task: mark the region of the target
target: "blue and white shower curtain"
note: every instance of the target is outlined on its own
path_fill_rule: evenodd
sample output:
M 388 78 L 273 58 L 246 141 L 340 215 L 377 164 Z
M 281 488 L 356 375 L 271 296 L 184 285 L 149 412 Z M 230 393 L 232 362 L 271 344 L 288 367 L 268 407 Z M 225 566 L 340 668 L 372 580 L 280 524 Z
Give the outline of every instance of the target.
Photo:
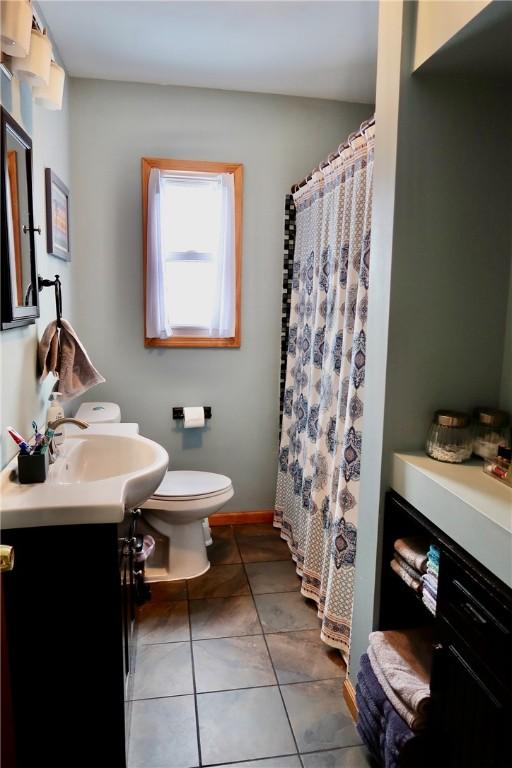
M 357 531 L 358 496 L 362 439 L 371 224 L 372 180 L 375 133 L 375 124 L 371 121 L 361 126 L 360 132 L 350 137 L 340 156 L 313 174 L 311 181 L 293 194 L 296 211 L 296 233 L 288 339 L 287 365 L 274 523 L 288 542 L 302 580 L 302 595 L 316 600 L 322 621 L 321 638 L 348 656 L 350 638 Z

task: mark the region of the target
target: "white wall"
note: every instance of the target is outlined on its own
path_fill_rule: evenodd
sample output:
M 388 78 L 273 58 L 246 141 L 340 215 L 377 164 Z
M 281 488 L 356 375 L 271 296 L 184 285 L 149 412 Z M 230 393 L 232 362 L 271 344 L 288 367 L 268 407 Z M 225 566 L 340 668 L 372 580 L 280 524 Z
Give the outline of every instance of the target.
M 94 361 L 108 381 L 91 391 L 86 399 L 111 399 L 120 403 L 124 420 L 139 421 L 142 433 L 160 442 L 169 451 L 173 468 L 202 469 L 226 474 L 233 479 L 236 494 L 227 508 L 240 510 L 269 508 L 273 505 L 277 455 L 284 194 L 372 113 L 372 106 L 235 92 L 75 79 L 71 84 L 72 185 L 76 215 L 73 228 L 75 281 L 76 325 Z M 145 349 L 143 340 L 142 250 L 140 161 L 143 156 L 170 157 L 244 163 L 244 182 L 242 302 L 242 345 L 240 349 Z M 214 415 L 206 430 L 181 431 L 170 418 L 173 405 L 212 405 Z
M 71 285 L 72 265 L 47 254 L 46 248 L 45 188 L 44 170 L 47 166 L 53 169 L 66 185 L 70 186 L 69 98 L 66 87 L 62 111 L 50 111 L 32 103 L 30 89 L 20 85 L 16 78 L 10 82 L 2 75 L 2 103 L 29 134 L 33 142 L 33 189 L 35 226 L 41 226 L 42 234 L 35 237 L 38 270 L 40 275 L 53 279 L 56 273 L 62 277 L 63 305 L 65 316 L 71 317 Z M 27 437 L 31 431 L 31 423 L 34 418 L 40 424 L 46 416 L 48 394 L 55 379 L 50 376 L 41 386 L 36 377 L 37 343 L 47 323 L 56 317 L 53 289 L 47 287 L 40 295 L 41 315 L 36 324 L 0 332 L 1 389 L 0 396 L 1 453 L 0 466 L 4 466 L 16 451 L 15 445 L 6 433 L 5 427 L 10 424 Z

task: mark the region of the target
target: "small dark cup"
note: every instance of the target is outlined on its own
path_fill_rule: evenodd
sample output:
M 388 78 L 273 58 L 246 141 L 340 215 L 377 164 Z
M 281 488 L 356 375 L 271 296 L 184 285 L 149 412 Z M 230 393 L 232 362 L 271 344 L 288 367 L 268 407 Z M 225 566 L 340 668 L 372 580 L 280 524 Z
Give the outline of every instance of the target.
M 18 454 L 18 479 L 21 484 L 27 484 L 40 483 L 45 481 L 47 476 L 49 464 L 49 453 L 47 447 L 43 452 L 28 455 L 22 454 Z

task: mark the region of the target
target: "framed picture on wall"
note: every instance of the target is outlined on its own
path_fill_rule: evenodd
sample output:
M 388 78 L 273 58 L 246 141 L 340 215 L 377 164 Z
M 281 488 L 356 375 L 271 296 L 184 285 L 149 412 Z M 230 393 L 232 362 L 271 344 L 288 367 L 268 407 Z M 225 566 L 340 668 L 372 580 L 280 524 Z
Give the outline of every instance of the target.
M 69 216 L 69 190 L 54 172 L 49 168 L 45 168 L 46 207 L 46 220 L 47 250 L 49 254 L 67 261 L 71 259 L 70 249 Z

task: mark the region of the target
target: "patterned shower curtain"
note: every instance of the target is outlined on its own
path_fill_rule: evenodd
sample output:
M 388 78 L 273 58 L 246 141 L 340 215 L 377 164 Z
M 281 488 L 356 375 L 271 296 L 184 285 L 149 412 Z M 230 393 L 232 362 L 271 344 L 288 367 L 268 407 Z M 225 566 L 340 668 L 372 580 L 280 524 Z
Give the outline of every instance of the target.
M 341 154 L 294 194 L 296 213 L 296 234 L 289 322 L 287 363 L 274 523 L 288 542 L 302 580 L 301 594 L 316 601 L 322 622 L 321 638 L 347 655 L 349 649 L 357 533 L 357 516 L 362 430 L 368 299 L 373 163 L 375 130 L 373 121 L 362 125 L 359 133 L 351 136 Z

